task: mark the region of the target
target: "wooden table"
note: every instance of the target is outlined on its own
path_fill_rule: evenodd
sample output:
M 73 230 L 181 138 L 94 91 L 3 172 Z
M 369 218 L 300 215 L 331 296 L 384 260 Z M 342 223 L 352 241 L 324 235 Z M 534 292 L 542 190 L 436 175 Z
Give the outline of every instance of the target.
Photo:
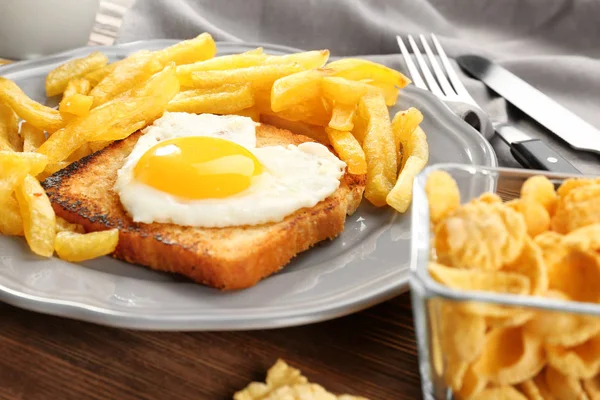
M 267 370 L 279 357 L 301 370 L 309 379 L 336 393 L 349 393 L 368 397 L 372 400 L 413 400 L 421 398 L 416 346 L 409 295 L 405 294 L 358 314 L 327 322 L 299 327 L 264 331 L 206 333 L 157 333 L 116 329 L 25 311 L 0 303 L 0 399 L 52 400 L 85 399 L 175 399 L 182 400 L 227 399 L 252 380 L 263 381 Z M 123 14 L 133 0 L 104 0 L 89 44 L 111 44 L 116 35 Z

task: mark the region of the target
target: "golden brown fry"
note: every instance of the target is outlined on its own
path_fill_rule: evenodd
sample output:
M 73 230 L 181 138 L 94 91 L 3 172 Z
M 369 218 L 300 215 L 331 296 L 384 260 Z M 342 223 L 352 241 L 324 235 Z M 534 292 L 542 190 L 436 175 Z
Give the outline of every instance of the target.
M 119 236 L 119 229 L 110 229 L 112 230 L 101 231 L 84 234 L 67 231 L 62 231 L 57 234 L 55 239 L 54 246 L 57 254 L 61 259 L 72 262 L 79 262 L 107 255 L 113 252 L 117 247 Z
M 394 142 L 388 110 L 383 97 L 381 93 L 369 93 L 361 98 L 358 109 L 359 118 L 365 121 L 363 125 L 367 127 L 362 145 L 366 156 L 368 168 L 365 196 L 373 205 L 380 207 L 386 205 L 386 197 L 391 190 L 396 179 L 397 163 L 397 155 L 394 149 Z
M 325 130 L 327 133 L 330 142 L 342 161 L 344 161 L 347 165 L 347 170 L 350 174 L 361 175 L 367 173 L 367 165 L 364 152 L 357 140 L 350 132 L 333 129 L 327 126 Z
M 245 53 L 221 56 L 191 64 L 181 65 L 177 67 L 177 75 L 180 82 L 181 86 L 190 87 L 195 86 L 192 77 L 192 73 L 201 71 L 226 70 L 257 66 L 263 63 L 267 57 L 266 55 L 253 53 L 250 51 Z
M 216 45 L 211 35 L 207 33 L 203 33 L 193 39 L 186 40 L 164 49 L 153 52 L 153 54 L 160 63 L 164 66 L 172 62 L 178 65 L 187 64 L 212 58 L 216 53 Z
M 428 162 L 429 154 L 428 146 L 426 136 L 422 129 L 419 127 L 414 130 L 408 143 L 408 151 L 403 158 L 404 162 L 396 183 L 393 189 L 388 195 L 386 199 L 387 203 L 399 212 L 405 212 L 410 204 L 412 197 L 412 189 L 414 178 L 421 172 Z
M 23 236 L 23 221 L 20 212 L 19 205 L 13 192 L 0 189 L 0 211 L 0 233 L 6 235 L 19 236 Z M 2 185 L 0 182 L 0 188 Z
M 12 191 L 16 185 L 18 185 L 27 174 L 36 175 L 43 171 L 47 164 L 48 160 L 44 155 L 28 152 L 0 151 L 0 190 L 6 189 L 7 190 Z
M 38 128 L 51 133 L 63 127 L 64 123 L 59 111 L 43 105 L 29 98 L 13 81 L 0 77 L 0 101 L 5 103 L 14 110 L 19 117 L 27 121 Z
M 169 66 L 141 85 L 133 89 L 126 95 L 113 100 L 93 109 L 86 117 L 78 118 L 66 127 L 55 133 L 39 148 L 38 152 L 47 155 L 51 164 L 67 159 L 69 155 L 88 141 L 99 141 L 123 139 L 160 116 L 164 111 L 165 106 L 175 95 L 179 89 L 179 83 L 176 76 L 174 66 Z
M 85 143 L 71 154 L 67 159 L 69 163 L 77 161 L 86 156 L 92 153 L 92 151 L 88 143 Z
M 417 109 L 412 107 L 407 110 L 397 112 L 392 121 L 392 129 L 394 136 L 395 148 L 397 153 L 402 152 L 403 156 L 399 165 L 403 167 L 410 152 L 409 144 L 412 134 L 422 121 L 423 119 L 423 114 Z
M 112 71 L 90 91 L 89 95 L 94 98 L 93 108 L 103 104 L 120 94 L 148 80 L 151 76 L 162 68 L 162 64 L 149 52 L 138 52 L 125 59 L 120 61 Z
M 21 125 L 21 135 L 23 139 L 23 152 L 35 152 L 43 143 L 46 139 L 45 133 L 41 130 L 26 122 Z
M 399 89 L 392 85 L 379 83 L 379 82 L 372 81 L 367 83 L 378 90 L 381 91 L 385 99 L 386 105 L 390 107 L 395 105 L 399 94 Z
M 202 71 L 192 73 L 192 79 L 196 88 L 212 88 L 229 84 L 242 84 L 250 82 L 255 89 L 266 89 L 270 90 L 271 86 L 277 79 L 300 71 L 306 69 L 298 63 L 294 64 L 284 64 L 266 65 L 228 70 Z
M 60 114 L 69 114 L 78 117 L 84 116 L 88 114 L 92 105 L 94 99 L 93 97 L 79 94 L 73 94 L 72 96 L 66 97 L 60 102 L 59 107 Z M 63 119 L 65 116 L 63 115 Z
M 353 124 L 356 108 L 356 104 L 352 105 L 339 104 L 335 104 L 332 110 L 332 115 L 331 119 L 329 123 L 329 127 L 335 129 L 343 131 L 351 131 L 354 127 L 354 122 Z
M 321 93 L 321 79 L 328 74 L 328 71 L 323 69 L 314 69 L 299 72 L 277 79 L 274 83 L 271 90 L 271 109 L 275 112 L 279 112 L 298 104 L 318 98 Z
M 274 114 L 285 119 L 292 121 L 301 121 L 307 123 L 324 127 L 327 126 L 331 118 L 331 112 L 327 110 L 326 105 L 321 99 L 316 99 L 294 105 L 287 109 L 277 113 L 273 113 L 270 109 L 264 110 L 259 108 L 263 114 Z
M 323 127 L 299 121 L 290 121 L 276 115 L 264 114 L 260 114 L 260 122 L 291 131 L 291 132 L 309 137 L 323 144 L 329 144 L 329 140 Z
M 21 139 L 19 135 L 18 117 L 14 111 L 8 106 L 0 102 L 0 150 L 9 150 L 20 151 L 21 143 Z
M 70 223 L 62 218 L 58 217 L 56 217 L 56 228 L 57 232 L 71 232 L 78 233 L 82 234 L 86 232 L 82 225 Z
M 402 88 L 408 85 L 411 81 L 401 73 L 385 66 L 368 60 L 351 58 L 345 58 L 327 64 L 327 68 L 334 69 L 334 76 L 336 76 L 358 81 L 365 80 L 370 80 L 375 83 Z
M 57 95 L 65 91 L 69 81 L 76 78 L 79 78 L 108 64 L 108 59 L 105 55 L 99 52 L 94 52 L 85 57 L 70 60 L 51 71 L 46 78 L 46 95 L 49 97 Z
M 87 95 L 91 89 L 91 83 L 89 80 L 82 78 L 76 78 L 70 80 L 67 85 L 63 93 L 63 98 L 71 96 L 75 94 Z
M 322 88 L 323 96 L 338 104 L 355 105 L 359 102 L 360 98 L 372 90 L 372 87 L 366 83 L 353 81 L 348 79 L 332 76 L 323 77 L 322 84 Z
M 52 256 L 54 249 L 54 241 L 56 234 L 56 224 L 55 213 L 47 196 L 37 179 L 30 175 L 27 175 L 22 184 L 18 186 L 15 192 L 19 205 L 21 216 L 23 220 L 23 225 L 25 237 L 32 251 L 41 256 L 48 257 Z
M 252 120 L 256 122 L 260 122 L 260 113 L 259 111 L 255 106 L 248 108 L 235 112 L 234 113 L 234 114 L 251 118 Z
M 83 80 L 84 79 L 90 82 L 91 87 L 94 87 L 114 70 L 120 62 L 124 61 L 122 60 L 117 62 L 110 64 L 96 70 L 90 72 L 83 76 Z
M 67 167 L 70 163 L 71 162 L 63 161 L 59 161 L 61 162 L 52 163 L 48 164 L 44 170 L 40 173 L 36 175 L 36 177 L 39 181 L 43 181 L 44 180 L 55 173 Z
M 89 143 L 90 148 L 92 151 L 92 153 L 94 153 L 98 151 L 103 149 L 112 143 L 114 142 L 112 141 L 92 141 L 90 142 Z
M 316 51 L 311 51 L 289 54 L 281 56 L 269 56 L 264 62 L 265 65 L 285 64 L 299 64 L 305 69 L 321 68 L 327 63 L 330 54 L 329 50 L 314 50 Z
M 253 106 L 254 100 L 250 85 L 230 85 L 217 88 L 213 90 L 193 90 L 181 92 L 172 99 L 167 106 L 166 110 L 172 112 L 184 112 L 200 114 L 202 113 L 221 114 L 231 114 Z

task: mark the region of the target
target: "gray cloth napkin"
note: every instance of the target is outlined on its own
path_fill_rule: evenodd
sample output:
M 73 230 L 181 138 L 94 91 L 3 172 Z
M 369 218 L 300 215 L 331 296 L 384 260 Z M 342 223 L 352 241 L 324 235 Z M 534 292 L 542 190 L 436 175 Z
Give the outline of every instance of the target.
M 600 129 L 600 1 L 592 0 L 289 0 L 137 0 L 124 19 L 118 42 L 160 38 L 184 39 L 193 37 L 202 32 L 210 32 L 216 40 L 229 41 L 267 42 L 305 49 L 329 48 L 334 56 L 361 55 L 376 60 L 406 73 L 406 68 L 396 46 L 395 35 L 415 34 L 432 32 L 436 34 L 450 57 L 468 53 L 476 53 L 492 58 Z M 584 173 L 600 174 L 600 156 L 571 150 L 566 144 L 486 89 L 484 85 L 460 73 L 468 90 L 485 111 L 496 118 L 508 118 L 518 127 L 534 137 L 543 139 Z M 502 166 L 518 167 L 507 147 L 497 136 L 491 140 Z

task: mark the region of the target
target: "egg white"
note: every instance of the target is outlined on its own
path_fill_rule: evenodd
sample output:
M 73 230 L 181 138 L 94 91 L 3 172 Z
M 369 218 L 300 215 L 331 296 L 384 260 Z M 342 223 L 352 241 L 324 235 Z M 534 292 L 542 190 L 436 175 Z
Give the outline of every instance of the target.
M 166 113 L 148 127 L 119 171 L 114 189 L 119 196 L 123 206 L 135 222 L 148 223 L 171 223 L 184 226 L 211 227 L 222 227 L 261 224 L 280 221 L 301 208 L 311 208 L 338 190 L 346 165 L 321 144 L 309 142 L 298 145 L 274 146 L 256 148 L 256 124 L 250 118 L 237 116 L 220 116 L 208 114 Z M 224 198 L 190 200 L 177 197 L 137 181 L 132 172 L 139 159 L 152 147 L 161 141 L 185 136 L 205 136 L 218 137 L 240 144 L 252 152 L 263 166 L 263 172 L 252 179 L 251 186 L 238 194 Z

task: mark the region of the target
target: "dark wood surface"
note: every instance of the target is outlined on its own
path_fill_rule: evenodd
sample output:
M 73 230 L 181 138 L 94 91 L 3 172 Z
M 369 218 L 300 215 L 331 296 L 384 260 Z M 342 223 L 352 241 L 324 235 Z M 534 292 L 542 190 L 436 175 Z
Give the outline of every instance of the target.
M 263 381 L 267 370 L 279 357 L 301 370 L 309 379 L 333 392 L 361 395 L 373 400 L 415 400 L 421 398 L 416 347 L 409 295 L 405 294 L 357 314 L 326 322 L 298 327 L 273 330 L 237 332 L 196 332 L 192 333 L 146 332 L 112 328 L 25 311 L 0 303 L 0 399 L 52 400 L 87 399 L 176 399 L 180 400 L 231 399 L 234 393 L 253 380 Z
M 0 399 L 7 400 L 161 399 L 196 400 L 229 399 L 252 380 L 263 381 L 267 370 L 279 357 L 301 370 L 309 379 L 333 392 L 360 395 L 375 400 L 421 399 L 416 347 L 409 296 L 406 294 L 357 314 L 327 322 L 299 327 L 264 331 L 192 333 L 164 333 L 135 331 L 112 328 L 25 311 L 0 303 Z M 133 0 L 103 0 L 89 44 L 110 44 L 116 36 L 122 15 Z

